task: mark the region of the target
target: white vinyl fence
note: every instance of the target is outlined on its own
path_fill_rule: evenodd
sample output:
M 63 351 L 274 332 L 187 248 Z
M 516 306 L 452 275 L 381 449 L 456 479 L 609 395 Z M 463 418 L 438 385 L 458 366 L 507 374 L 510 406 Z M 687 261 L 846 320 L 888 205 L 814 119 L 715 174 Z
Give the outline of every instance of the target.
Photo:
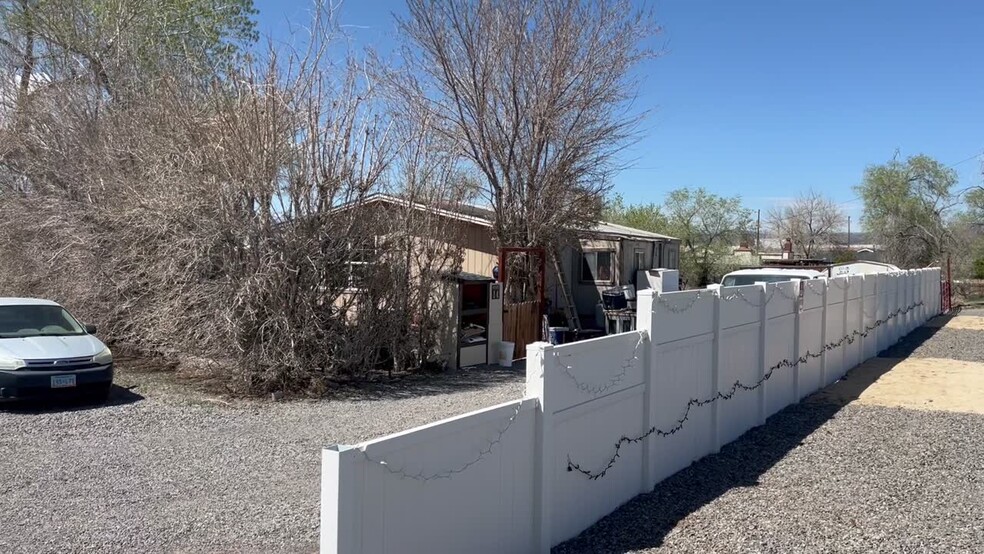
M 638 295 L 638 331 L 558 346 L 538 342 L 528 347 L 526 398 L 357 445 L 328 447 L 323 454 L 321 545 L 322 552 L 546 552 L 556 544 L 573 537 L 638 494 L 766 421 L 767 417 L 842 377 L 846 371 L 891 345 L 940 311 L 938 268 L 885 274 L 657 294 L 644 290 Z

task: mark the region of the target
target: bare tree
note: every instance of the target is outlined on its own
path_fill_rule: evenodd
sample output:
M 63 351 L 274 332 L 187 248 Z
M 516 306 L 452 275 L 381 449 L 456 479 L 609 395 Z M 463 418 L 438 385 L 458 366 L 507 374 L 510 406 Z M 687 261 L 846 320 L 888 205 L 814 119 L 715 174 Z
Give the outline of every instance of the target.
M 773 232 L 782 240 L 790 239 L 795 253 L 805 258 L 812 258 L 822 249 L 835 246 L 835 233 L 841 229 L 845 222 L 845 216 L 836 203 L 821 194 L 812 190 L 807 193 L 802 194 L 788 205 L 774 208 L 769 212 L 768 221 Z
M 393 81 L 400 91 L 427 112 L 434 127 L 444 135 L 453 154 L 464 158 L 482 176 L 482 193 L 495 212 L 494 235 L 499 246 L 553 246 L 568 239 L 569 230 L 593 226 L 600 215 L 612 173 L 617 169 L 616 154 L 633 140 L 641 116 L 630 109 L 637 88 L 631 73 L 640 61 L 654 54 L 644 44 L 657 30 L 649 11 L 635 7 L 628 0 L 507 0 L 497 1 L 445 0 L 408 0 L 409 14 L 399 25 L 406 42 L 404 53 L 410 72 Z

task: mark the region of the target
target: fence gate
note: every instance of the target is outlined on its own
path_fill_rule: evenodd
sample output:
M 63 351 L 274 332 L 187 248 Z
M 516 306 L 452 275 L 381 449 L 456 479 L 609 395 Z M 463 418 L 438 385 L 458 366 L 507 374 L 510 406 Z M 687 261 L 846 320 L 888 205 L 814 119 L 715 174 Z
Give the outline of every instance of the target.
M 538 300 L 512 304 L 503 305 L 503 340 L 515 343 L 514 359 L 525 358 L 526 354 L 525 348 L 527 344 L 540 340 L 540 313 Z

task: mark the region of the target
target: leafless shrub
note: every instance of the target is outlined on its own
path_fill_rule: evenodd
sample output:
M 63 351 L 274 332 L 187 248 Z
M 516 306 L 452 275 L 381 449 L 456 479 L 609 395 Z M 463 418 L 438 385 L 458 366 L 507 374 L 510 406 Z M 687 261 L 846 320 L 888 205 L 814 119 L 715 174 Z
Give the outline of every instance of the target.
M 414 368 L 433 357 L 447 316 L 440 294 L 433 294 L 442 273 L 460 266 L 460 252 L 449 238 L 450 225 L 445 219 L 414 209 L 376 210 L 365 201 L 381 191 L 424 205 L 447 205 L 463 200 L 463 187 L 451 160 L 431 155 L 432 127 L 393 118 L 360 67 L 351 61 L 336 63 L 328 54 L 335 27 L 330 10 L 322 8 L 315 18 L 306 52 L 271 51 L 265 60 L 211 78 L 169 73 L 166 63 L 157 68 L 154 86 L 131 91 L 125 102 L 105 91 L 105 83 L 67 81 L 2 107 L 4 147 L 0 154 L 0 247 L 7 262 L 0 270 L 0 293 L 56 298 L 103 328 L 110 340 L 148 352 L 208 360 L 211 370 L 234 391 L 322 390 L 329 378 L 364 375 L 376 367 Z
M 836 245 L 835 234 L 840 231 L 846 220 L 843 212 L 834 201 L 812 190 L 801 195 L 787 205 L 774 208 L 769 212 L 768 219 L 769 225 L 777 237 L 790 240 L 796 253 L 805 258 L 811 258 L 821 251 L 825 252 Z

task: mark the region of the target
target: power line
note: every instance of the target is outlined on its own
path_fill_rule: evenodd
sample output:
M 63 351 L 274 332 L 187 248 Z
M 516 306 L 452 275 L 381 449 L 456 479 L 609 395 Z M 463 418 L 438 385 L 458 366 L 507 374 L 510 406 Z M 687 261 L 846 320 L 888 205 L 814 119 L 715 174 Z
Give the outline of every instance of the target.
M 956 166 L 975 159 L 981 156 L 983 152 L 978 152 L 971 156 L 958 162 L 949 165 L 948 167 L 952 168 Z

